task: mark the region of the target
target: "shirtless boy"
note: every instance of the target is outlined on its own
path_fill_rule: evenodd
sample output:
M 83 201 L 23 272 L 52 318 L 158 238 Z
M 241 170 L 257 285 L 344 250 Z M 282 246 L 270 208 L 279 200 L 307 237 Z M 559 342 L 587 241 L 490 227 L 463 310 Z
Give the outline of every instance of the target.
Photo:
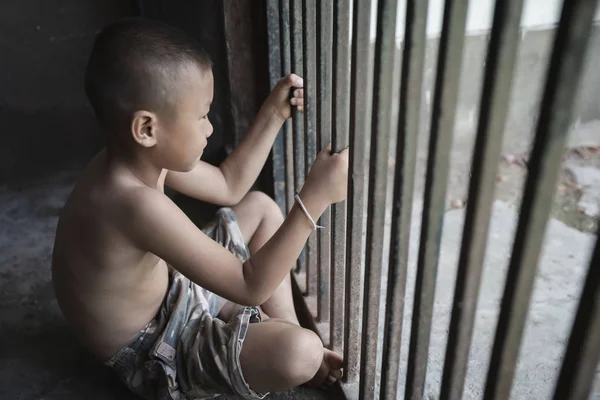
M 134 392 L 147 399 L 202 399 L 229 392 L 248 398 L 258 398 L 302 384 L 329 385 L 341 376 L 342 357 L 326 349 L 316 334 L 300 327 L 292 305 L 290 271 L 314 227 L 314 222 L 330 204 L 344 200 L 347 189 L 348 151 L 333 155 L 329 146 L 319 154 L 294 206 L 285 220 L 272 200 L 262 193 L 249 191 L 266 160 L 276 136 L 284 121 L 291 117 L 291 107 L 303 108 L 302 79 L 294 74 L 282 79 L 266 100 L 244 140 L 218 168 L 199 160 L 213 130 L 207 116 L 213 97 L 213 77 L 209 57 L 192 40 L 174 28 L 143 19 L 127 19 L 108 26 L 97 36 L 86 71 L 85 88 L 108 144 L 86 167 L 63 209 L 57 228 L 52 267 L 55 292 L 64 316 L 77 337 Z M 214 222 L 201 232 L 163 192 L 164 184 L 186 195 L 222 206 Z

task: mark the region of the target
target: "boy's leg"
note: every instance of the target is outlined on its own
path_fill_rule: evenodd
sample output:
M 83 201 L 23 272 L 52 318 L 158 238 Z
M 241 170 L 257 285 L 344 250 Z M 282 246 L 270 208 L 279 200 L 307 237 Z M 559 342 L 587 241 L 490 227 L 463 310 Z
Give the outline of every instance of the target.
M 267 301 L 261 307 L 270 318 L 264 323 L 250 325 L 241 356 L 241 365 L 248 383 L 255 391 L 278 391 L 309 382 L 313 386 L 330 385 L 341 377 L 342 360 L 341 356 L 323 347 L 320 338 L 310 331 L 299 327 L 299 323 L 294 308 L 291 285 L 291 276 L 288 275 Z M 243 236 L 251 255 L 258 251 L 280 227 L 284 219 L 276 203 L 263 192 L 250 192 L 233 209 Z M 313 363 L 313 356 L 320 359 L 315 370 Z
M 276 203 L 264 193 L 254 191 L 247 194 L 242 201 L 232 208 L 236 216 L 240 229 L 249 248 L 251 254 L 256 253 L 271 237 L 280 227 L 284 219 Z M 291 284 L 291 278 L 289 274 L 272 295 L 261 307 L 268 316 L 272 318 L 279 318 L 284 319 L 293 323 L 299 325 L 295 311 L 293 302 Z M 289 266 L 291 272 L 292 266 Z
M 245 380 L 252 389 L 261 393 L 282 391 L 308 382 L 313 386 L 328 385 L 341 377 L 342 360 L 340 356 L 323 348 L 321 341 L 318 336 L 311 331 L 299 327 L 286 321 L 271 319 L 263 323 L 249 325 L 240 357 L 240 363 Z

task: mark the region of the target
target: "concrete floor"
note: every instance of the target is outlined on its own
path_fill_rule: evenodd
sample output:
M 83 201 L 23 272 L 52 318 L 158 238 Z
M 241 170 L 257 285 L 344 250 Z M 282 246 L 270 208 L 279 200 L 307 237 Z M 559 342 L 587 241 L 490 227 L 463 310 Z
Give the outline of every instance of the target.
M 541 253 L 534 288 L 511 396 L 513 400 L 547 399 L 551 397 L 579 298 L 583 280 L 589 264 L 589 255 L 595 242 L 600 209 L 600 120 L 574 126 L 569 134 L 563 162 Z M 482 399 L 483 392 L 502 294 L 527 173 L 527 156 L 533 136 L 523 137 L 507 130 L 501 157 L 498 163 L 498 174 L 481 285 L 463 399 L 468 400 Z M 461 134 L 459 129 L 452 146 L 447 197 L 447 210 L 444 220 L 429 352 L 429 361 L 424 398 L 431 400 L 438 399 L 442 374 L 463 225 L 465 216 L 474 134 Z M 427 157 L 426 138 L 421 138 L 417 158 L 415 201 L 412 224 L 403 337 L 401 376 L 405 375 L 407 359 L 421 218 L 422 198 Z M 600 369 L 598 369 L 595 388 L 590 398 L 600 400 Z M 401 377 L 399 393 L 404 393 L 404 382 Z
M 57 216 L 73 184 L 74 174 L 65 173 L 20 187 L 0 187 L 0 400 L 59 400 L 64 399 L 121 400 L 137 398 L 126 390 L 80 346 L 65 326 L 56 303 L 50 278 L 50 259 Z M 549 224 L 517 371 L 512 398 L 520 400 L 548 398 L 552 390 L 573 317 L 594 236 L 600 201 L 600 153 L 588 147 L 600 145 L 600 125 L 585 126 L 573 134 L 554 201 L 553 218 Z M 499 164 L 499 175 L 487 253 L 464 399 L 477 399 L 481 397 L 514 228 L 517 220 L 521 189 L 526 175 L 526 167 L 517 162 L 520 156 L 506 155 Z M 470 162 L 470 144 L 458 140 L 454 145 L 448 195 L 449 211 L 446 213 L 438 278 L 425 398 L 429 400 L 438 398 L 459 246 L 464 218 L 464 206 L 452 206 L 454 200 L 468 201 L 465 196 Z M 419 227 L 419 201 L 415 201 L 402 354 L 402 363 L 406 361 Z M 301 388 L 270 398 L 289 399 L 329 399 L 328 393 Z M 418 200 L 423 188 L 424 152 L 420 150 L 418 159 L 416 194 Z M 595 389 L 593 399 L 600 399 L 600 389 Z
M 54 233 L 58 214 L 72 186 L 73 174 L 65 174 L 40 182 L 35 182 L 22 187 L 0 187 L 0 400 L 133 400 L 138 398 L 127 390 L 80 346 L 63 321 L 54 294 L 51 282 L 50 264 Z M 274 399 L 306 399 L 317 400 L 329 398 L 328 394 L 319 390 L 300 388 L 270 397 Z

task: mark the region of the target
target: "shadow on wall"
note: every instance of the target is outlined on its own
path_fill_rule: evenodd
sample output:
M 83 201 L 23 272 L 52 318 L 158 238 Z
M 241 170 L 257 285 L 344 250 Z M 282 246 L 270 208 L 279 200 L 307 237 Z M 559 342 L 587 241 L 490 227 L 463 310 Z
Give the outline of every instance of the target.
M 94 125 L 95 119 L 91 109 L 82 107 L 76 110 L 65 110 L 56 105 L 48 108 L 33 110 L 0 108 L 0 123 L 4 131 L 2 143 L 0 150 L 0 183 L 12 183 L 25 179 L 43 177 L 59 169 L 76 168 L 93 156 L 103 144 L 102 132 Z
M 0 126 L 2 130 L 2 144 L 0 148 L 0 183 L 12 183 L 44 176 L 64 168 L 76 168 L 82 166 L 100 147 L 103 141 L 84 93 L 83 82 L 84 69 L 95 34 L 106 24 L 118 18 L 133 15 L 132 3 L 115 0 L 106 1 L 94 0 L 63 0 L 52 2 L 41 0 L 5 0 L 0 3 Z
M 231 115 L 228 108 L 227 62 L 223 34 L 222 9 L 217 1 L 188 2 L 176 1 L 163 5 L 158 1 L 86 0 L 64 0 L 49 2 L 42 0 L 5 0 L 0 3 L 0 124 L 2 141 L 0 147 L 0 186 L 48 176 L 64 169 L 80 170 L 102 146 L 103 139 L 85 95 L 83 84 L 84 69 L 96 33 L 110 22 L 147 11 L 146 16 L 170 23 L 191 34 L 207 49 L 215 63 L 215 102 L 211 114 L 216 134 L 211 138 L 205 159 L 211 163 L 223 157 L 224 132 L 230 132 Z

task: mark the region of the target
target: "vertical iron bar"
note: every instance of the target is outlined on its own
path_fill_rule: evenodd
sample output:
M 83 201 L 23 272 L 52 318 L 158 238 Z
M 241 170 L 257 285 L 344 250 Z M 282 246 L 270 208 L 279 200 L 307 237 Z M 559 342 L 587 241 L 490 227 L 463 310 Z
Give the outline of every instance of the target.
M 406 279 L 410 234 L 416 158 L 419 129 L 421 99 L 426 42 L 426 30 L 428 6 L 428 0 L 408 0 L 406 4 L 406 17 L 401 76 L 395 173 L 394 180 L 390 258 L 385 318 L 382 368 L 381 397 L 387 399 L 397 399 L 398 381 Z
M 363 300 L 363 320 L 361 348 L 361 366 L 360 399 L 372 399 L 379 398 L 379 382 L 377 382 L 379 337 L 378 332 L 381 297 L 381 277 L 384 260 L 384 243 L 387 222 L 386 218 L 390 145 L 392 122 L 392 113 L 394 72 L 397 66 L 395 43 L 397 0 L 379 0 L 378 4 L 375 49 L 375 59 L 374 74 L 370 169 L 368 200 L 368 212 L 365 275 L 365 294 Z
M 547 76 L 534 143 L 529 165 L 529 171 L 522 202 L 520 215 L 507 277 L 485 390 L 484 399 L 489 400 L 507 399 L 510 394 L 525 321 L 527 314 L 541 247 L 554 193 L 556 180 L 561 163 L 566 137 L 568 133 L 577 89 L 581 74 L 597 0 L 570 0 L 564 2 Z
M 293 143 L 292 122 L 289 120 L 284 123 L 283 129 L 284 147 L 284 160 L 286 180 L 286 198 L 287 214 L 291 209 L 294 203 L 294 150 Z M 281 66 L 282 76 L 288 76 L 291 72 L 291 56 L 290 33 L 290 19 L 289 0 L 279 0 L 279 7 L 281 51 Z
M 433 304 L 435 291 L 445 204 L 450 157 L 459 84 L 468 0 L 447 0 L 445 4 L 442 31 L 439 46 L 438 63 L 432 116 L 423 213 L 415 292 L 405 397 L 410 400 L 422 399 L 423 395 L 427 366 L 429 344 L 432 322 Z
M 331 142 L 332 132 L 332 78 L 333 22 L 333 1 L 321 1 L 317 24 L 318 46 L 319 53 L 318 60 L 318 100 L 317 107 L 318 111 L 317 130 L 319 132 L 318 151 Z M 319 265 L 318 271 L 319 275 L 318 279 L 319 287 L 317 292 L 318 302 L 318 320 L 323 323 L 330 320 L 329 310 L 330 304 L 331 240 L 331 227 L 330 212 L 328 208 L 322 215 L 320 222 L 324 229 L 318 231 Z
M 317 110 L 316 106 L 317 92 L 316 57 L 316 44 L 317 40 L 316 33 L 316 0 L 303 0 L 303 34 L 304 68 L 304 91 L 305 165 L 305 175 L 308 175 L 310 168 L 316 157 L 316 126 Z M 307 258 L 307 276 L 308 282 L 307 293 L 312 296 L 316 296 L 318 289 L 318 274 L 317 267 L 318 259 L 317 236 L 316 232 L 313 232 L 308 239 L 306 250 Z
M 595 248 L 591 258 L 587 276 L 572 330 L 554 395 L 554 400 L 573 399 L 588 399 L 596 373 L 596 367 L 600 359 L 600 228 Z
M 372 118 L 372 90 L 374 57 L 370 37 L 371 13 L 371 2 L 367 0 L 355 0 L 353 26 L 351 83 L 350 162 L 348 210 L 349 211 L 347 253 L 346 306 L 345 357 L 347 381 L 352 385 L 359 384 L 360 342 L 362 316 L 363 280 L 365 257 L 365 238 L 367 206 L 366 195 L 368 191 L 370 136 Z
M 281 50 L 280 24 L 278 0 L 267 0 L 266 8 L 267 16 L 267 24 L 268 28 L 267 32 L 269 69 L 269 77 L 270 89 L 272 90 L 279 80 L 281 76 L 281 67 L 282 63 Z M 286 215 L 287 211 L 285 186 L 286 182 L 285 170 L 284 137 L 282 131 L 277 136 L 274 143 L 272 153 L 274 192 L 275 200 L 283 214 Z
M 291 29 L 291 48 L 292 72 L 304 78 L 303 63 L 303 27 L 302 0 L 289 0 L 291 5 L 290 27 Z M 293 107 L 293 126 L 294 174 L 295 190 L 297 194 L 305 183 L 305 163 L 304 140 L 304 116 Z M 307 251 L 303 251 L 298 260 L 298 271 L 304 272 L 306 277 L 306 291 L 308 288 L 308 277 L 305 260 Z
M 347 147 L 349 143 L 350 99 L 350 60 L 351 56 L 350 47 L 350 21 L 352 4 L 350 0 L 336 0 L 334 4 L 334 28 L 333 77 L 334 91 L 332 113 L 333 122 L 332 141 L 332 147 L 334 151 L 338 152 Z M 344 354 L 345 288 L 346 260 L 346 233 L 347 201 L 332 205 L 332 243 L 331 264 L 332 268 L 331 285 L 332 297 L 330 303 L 331 312 L 330 341 L 332 350 Z
M 441 400 L 460 400 L 462 397 L 480 283 L 496 180 L 497 162 L 502 144 L 505 122 L 508 110 L 514 68 L 520 36 L 520 23 L 523 5 L 523 0 L 496 1 L 493 23 L 486 62 L 477 135 L 474 149 L 467 209 L 460 255 L 449 334 L 446 350 L 445 365 L 441 388 Z

